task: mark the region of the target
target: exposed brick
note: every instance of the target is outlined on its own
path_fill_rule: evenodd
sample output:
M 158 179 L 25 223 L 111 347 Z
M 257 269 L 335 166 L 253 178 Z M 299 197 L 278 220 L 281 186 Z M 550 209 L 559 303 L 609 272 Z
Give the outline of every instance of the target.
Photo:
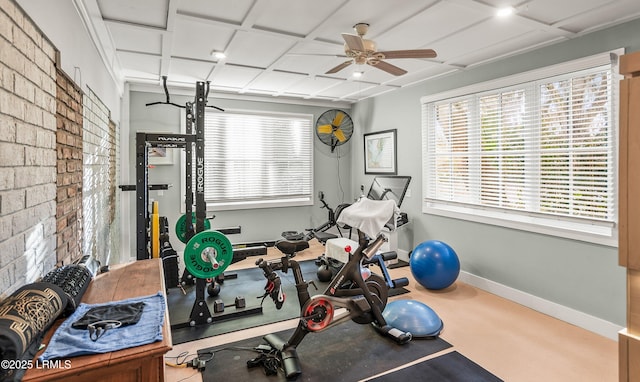
M 19 9 L 13 1 L 5 0 L 0 1 L 0 9 L 6 13 L 11 19 L 13 23 L 17 24 L 21 29 L 24 22 L 24 17 Z
M 8 239 L 12 236 L 12 221 L 10 217 L 8 216 L 3 216 L 5 217 L 0 217 L 0 242 L 4 241 Z M 1 255 L 0 254 L 0 258 L 3 256 Z M 1 258 L 0 263 L 2 261 Z
M 42 44 L 42 40 L 43 38 L 39 31 L 33 24 L 29 22 L 25 22 L 22 27 L 23 31 L 36 47 L 40 48 Z
M 24 120 L 25 112 L 25 101 L 13 94 L 0 89 L 0 109 L 4 111 L 7 114 L 21 120 Z
M 25 115 L 24 120 L 29 123 L 33 124 L 37 126 L 43 126 L 43 111 L 33 103 L 29 103 L 22 101 L 25 109 Z
M 0 291 L 13 291 L 26 282 L 34 280 L 52 267 L 61 258 L 68 262 L 80 256 L 82 251 L 82 175 L 83 119 L 81 102 L 83 95 L 77 85 L 54 66 L 59 54 L 50 42 L 12 0 L 0 0 L 0 254 Z M 69 133 L 59 137 L 56 133 L 59 128 Z M 59 239 L 56 231 L 70 232 Z M 103 118 L 109 111 L 101 110 L 98 117 Z M 56 102 L 56 96 L 61 96 L 65 102 Z M 106 227 L 99 227 L 101 234 L 105 234 Z M 58 183 L 58 171 L 61 179 Z
M 28 145 L 32 145 L 36 141 L 37 131 L 37 127 L 33 125 L 27 124 L 21 121 L 16 123 L 16 142 L 21 144 Z
M 14 93 L 19 96 L 25 99 L 31 103 L 35 103 L 35 88 L 34 84 L 25 78 L 17 74 L 14 79 Z
M 36 185 L 47 183 L 55 183 L 56 179 L 56 175 L 55 167 L 15 167 L 15 188 L 25 188 Z
M 13 42 L 14 46 L 16 46 L 18 50 L 26 56 L 29 61 L 34 61 L 35 57 L 35 45 L 33 41 L 29 37 L 22 29 L 15 28 L 13 34 Z
M 50 201 L 55 199 L 56 195 L 56 184 L 45 184 L 36 187 L 32 187 L 26 190 L 25 204 L 27 208 L 39 205 Z
M 9 190 L 11 191 L 0 192 L 0 215 L 8 215 L 20 211 L 24 210 L 25 206 L 25 194 L 24 190 Z
M 4 12 L 0 12 L 0 35 L 9 41 L 13 41 L 13 24 L 10 19 Z
M 15 182 L 14 183 L 15 177 L 15 170 L 11 167 L 0 167 L 0 191 L 10 190 L 14 188 Z
M 51 94 L 47 93 L 36 87 L 34 92 L 34 96 L 35 104 L 46 112 L 52 114 L 56 114 L 56 99 Z
M 6 115 L 0 114 L 0 141 L 9 142 L 16 142 L 16 126 L 15 119 L 11 117 Z
M 1 61 L 0 62 L 0 88 L 1 88 L 9 92 L 13 91 L 14 76 L 14 72 Z
M 53 131 L 45 130 L 39 130 L 36 135 L 36 146 L 47 149 L 52 149 L 52 150 L 56 148 L 56 143 L 55 134 Z
M 24 154 L 24 147 L 22 146 L 4 142 L 0 142 L 0 162 L 4 166 L 20 166 L 24 165 L 25 161 Z
M 1 38 L 0 39 L 0 61 L 4 64 L 10 69 L 15 71 L 19 73 L 24 73 L 26 60 L 25 56 L 19 52 L 17 48 L 15 47 L 9 42 Z
M 48 113 L 43 113 L 43 122 L 42 127 L 48 130 L 55 131 L 57 126 L 55 114 L 46 112 Z

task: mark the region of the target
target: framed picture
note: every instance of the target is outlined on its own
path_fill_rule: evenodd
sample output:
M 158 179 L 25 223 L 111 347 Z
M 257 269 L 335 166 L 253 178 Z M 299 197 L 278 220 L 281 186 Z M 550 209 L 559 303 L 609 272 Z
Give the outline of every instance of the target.
M 397 175 L 396 134 L 396 129 L 365 134 L 364 136 L 365 174 L 378 174 Z
M 148 155 L 148 161 L 150 165 L 173 165 L 173 149 L 170 149 L 158 147 L 150 147 Z

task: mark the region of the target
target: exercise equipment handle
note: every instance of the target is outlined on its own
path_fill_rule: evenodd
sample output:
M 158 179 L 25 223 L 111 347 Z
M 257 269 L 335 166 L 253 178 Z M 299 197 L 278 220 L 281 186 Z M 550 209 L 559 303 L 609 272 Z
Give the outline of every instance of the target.
M 265 296 L 269 295 L 274 302 L 277 309 L 281 309 L 284 303 L 286 297 L 284 292 L 282 289 L 281 280 L 279 276 L 275 273 L 272 267 L 272 264 L 260 258 L 256 261 L 256 265 L 263 270 L 263 274 L 267 280 L 267 282 L 264 288 L 265 290 Z M 278 263 L 280 264 L 275 264 L 277 268 L 282 268 L 282 263 Z
M 371 258 L 375 255 L 379 249 L 387 240 L 385 236 L 381 234 L 380 234 L 373 243 L 370 244 L 363 252 L 364 256 L 370 259 Z

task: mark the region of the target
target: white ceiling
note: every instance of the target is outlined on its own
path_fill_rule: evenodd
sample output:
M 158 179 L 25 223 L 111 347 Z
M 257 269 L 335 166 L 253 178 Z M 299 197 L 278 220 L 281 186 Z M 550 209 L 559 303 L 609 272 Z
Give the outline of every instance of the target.
M 592 31 L 640 17 L 640 0 L 323 0 L 319 1 L 283 0 L 80 0 L 79 4 L 102 54 L 117 76 L 130 83 L 160 86 L 162 76 L 167 76 L 169 87 L 193 87 L 196 81 L 209 80 L 212 93 L 249 95 L 350 103 L 387 92 L 431 78 L 579 36 Z M 370 28 L 366 38 L 375 40 L 379 50 L 435 49 L 439 56 L 434 59 L 394 59 L 389 62 L 409 72 L 397 77 L 368 65 L 352 65 L 335 74 L 327 75 L 326 71 L 345 61 L 341 33 L 355 33 L 352 27 L 359 22 L 370 23 Z M 505 3 L 515 8 L 515 14 L 508 18 L 497 18 L 494 13 Z M 227 58 L 218 61 L 209 54 L 214 50 L 226 52 Z M 365 74 L 357 80 L 350 75 L 356 70 Z

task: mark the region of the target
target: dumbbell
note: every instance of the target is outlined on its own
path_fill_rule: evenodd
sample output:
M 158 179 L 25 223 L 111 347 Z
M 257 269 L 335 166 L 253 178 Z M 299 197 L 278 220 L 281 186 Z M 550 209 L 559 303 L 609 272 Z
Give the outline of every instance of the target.
M 238 309 L 242 309 L 246 307 L 246 301 L 244 296 L 236 296 L 234 304 L 228 306 L 233 306 L 237 308 Z M 224 302 L 220 299 L 216 299 L 214 302 L 214 312 L 216 313 L 220 313 L 224 312 L 225 308 L 225 306 Z

